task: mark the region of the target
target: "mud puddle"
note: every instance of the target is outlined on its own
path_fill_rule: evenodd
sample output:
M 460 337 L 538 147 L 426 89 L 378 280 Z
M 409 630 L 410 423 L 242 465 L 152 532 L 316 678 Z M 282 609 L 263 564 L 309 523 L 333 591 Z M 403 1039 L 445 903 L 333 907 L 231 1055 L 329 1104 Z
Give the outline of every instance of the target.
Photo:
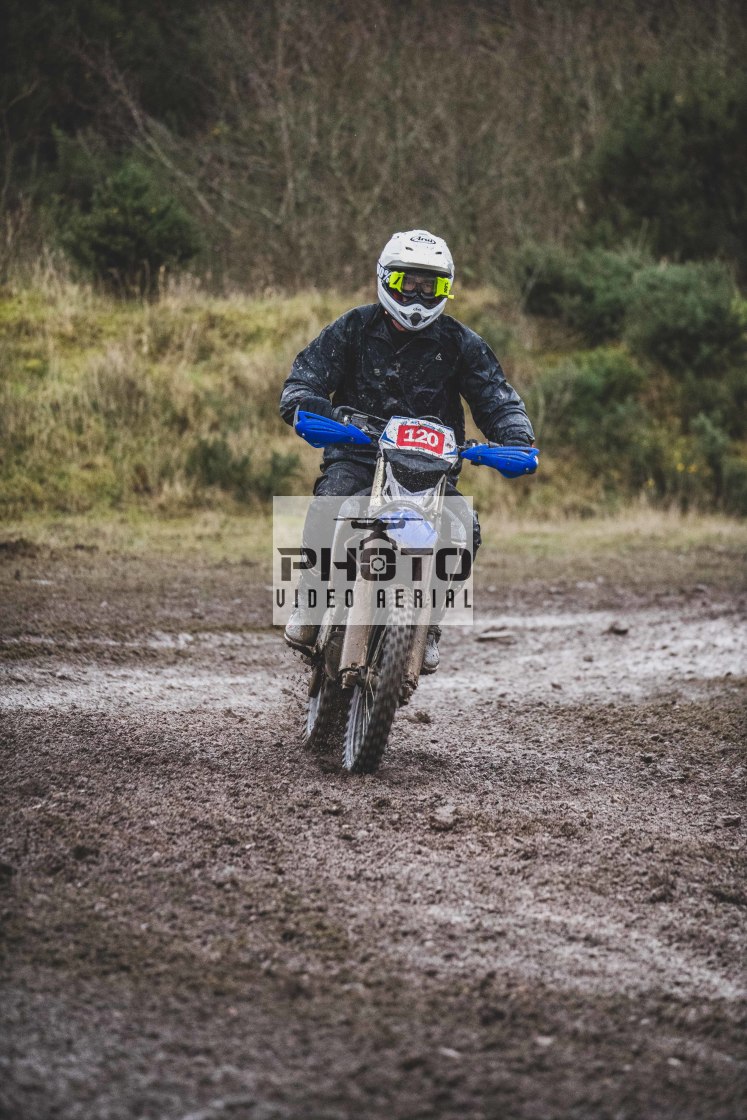
M 611 697 L 640 698 L 667 689 L 689 694 L 718 679 L 726 684 L 747 667 L 747 638 L 742 614 L 728 607 L 708 605 L 703 611 L 674 619 L 669 610 L 629 610 L 622 614 L 604 611 L 509 614 L 483 614 L 475 627 L 445 627 L 441 643 L 445 674 L 422 682 L 416 699 L 426 704 L 442 693 L 446 673 L 450 694 L 476 693 L 484 697 L 538 698 L 563 703 L 572 697 Z M 79 657 L 69 661 L 70 646 L 51 637 L 23 636 L 3 643 L 11 654 L 14 646 L 34 647 L 56 656 L 54 668 L 32 664 L 0 666 L 0 679 L 4 679 L 0 707 L 38 708 L 86 704 L 98 709 L 124 704 L 142 704 L 170 710 L 200 706 L 257 710 L 276 701 L 278 688 L 297 684 L 302 695 L 303 664 L 284 650 L 278 629 L 265 632 L 150 633 L 136 640 L 87 639 L 86 650 L 123 653 L 126 666 L 102 668 Z M 141 652 L 183 655 L 175 666 L 154 663 L 140 669 L 131 664 Z

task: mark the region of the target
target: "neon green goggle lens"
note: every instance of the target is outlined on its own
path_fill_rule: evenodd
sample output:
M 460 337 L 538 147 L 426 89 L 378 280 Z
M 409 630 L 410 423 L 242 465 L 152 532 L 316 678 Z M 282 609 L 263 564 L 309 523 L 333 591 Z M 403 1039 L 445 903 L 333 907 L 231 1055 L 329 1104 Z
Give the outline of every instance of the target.
M 440 276 L 427 276 L 423 274 L 413 274 L 402 271 L 393 271 L 389 274 L 388 287 L 405 295 L 419 295 L 426 298 L 442 298 L 453 299 L 454 297 L 451 293 L 451 281 L 448 277 Z

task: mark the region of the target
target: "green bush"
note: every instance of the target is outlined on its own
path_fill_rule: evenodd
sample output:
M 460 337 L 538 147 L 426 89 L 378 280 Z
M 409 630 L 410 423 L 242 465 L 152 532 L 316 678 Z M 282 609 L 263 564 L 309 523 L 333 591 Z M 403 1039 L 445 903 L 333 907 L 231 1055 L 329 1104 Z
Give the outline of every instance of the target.
M 531 314 L 548 317 L 556 317 L 560 316 L 559 296 L 565 291 L 568 266 L 568 254 L 559 247 L 530 243 L 522 248 L 516 255 L 513 262 L 513 274 L 522 296 L 525 309 Z
M 300 459 L 297 453 L 293 452 L 284 453 L 273 450 L 267 465 L 256 472 L 254 481 L 255 491 L 258 497 L 264 501 L 271 501 L 275 495 L 282 495 L 287 491 L 290 480 L 298 473 L 300 466 Z
M 84 268 L 120 295 L 152 295 L 157 291 L 161 269 L 181 266 L 198 252 L 199 244 L 196 226 L 187 214 L 172 197 L 165 195 L 161 187 L 143 166 L 131 161 L 95 188 L 88 212 L 77 211 L 69 220 L 62 239 L 66 250 Z
M 250 456 L 245 454 L 237 458 L 224 438 L 201 439 L 196 442 L 187 455 L 185 470 L 187 477 L 206 487 L 215 486 L 233 493 L 241 499 L 246 500 L 250 497 L 252 481 Z
M 738 262 L 743 275 L 747 274 L 747 208 L 744 201 L 747 178 L 747 74 L 742 67 L 729 75 L 713 64 L 703 64 L 679 74 L 670 65 L 655 65 L 645 72 L 633 92 L 621 101 L 591 157 L 586 195 L 590 220 L 596 235 L 614 242 L 625 236 L 644 236 L 654 253 L 680 259 L 727 257 Z
M 685 427 L 701 412 L 710 415 L 732 438 L 742 438 L 747 430 L 747 373 L 744 305 L 738 300 L 729 270 L 720 262 L 698 262 L 653 266 L 634 253 L 615 253 L 594 249 L 574 256 L 557 249 L 531 246 L 518 261 L 518 276 L 525 289 L 527 309 L 535 314 L 557 317 L 586 341 L 594 343 L 602 339 L 624 338 L 635 357 L 660 367 L 674 378 L 670 410 Z
M 665 373 L 653 374 L 622 349 L 600 348 L 590 353 L 582 353 L 541 373 L 526 395 L 530 413 L 539 419 L 539 443 L 553 454 L 579 463 L 602 483 L 608 498 L 644 493 L 658 502 L 689 508 L 718 508 L 737 515 L 747 514 L 747 465 L 728 423 L 745 425 L 744 418 L 722 420 L 710 406 L 691 418 L 678 414 L 681 407 L 674 392 L 679 386 Z M 671 396 L 672 410 L 666 413 L 660 405 Z
M 702 377 L 720 375 L 744 355 L 744 341 L 741 319 L 736 306 L 734 286 L 727 269 L 716 261 L 644 268 L 636 276 L 626 322 L 625 337 L 634 353 L 660 364 L 678 378 L 692 372 Z
M 513 337 L 512 330 L 501 317 L 502 313 L 500 308 L 496 306 L 487 306 L 476 312 L 469 307 L 465 312 L 460 311 L 459 317 L 473 330 L 482 337 L 499 357 L 503 358 L 510 353 L 513 345 Z
M 726 512 L 740 516 L 747 516 L 747 459 L 731 454 L 725 457 L 723 465 L 723 507 Z
M 632 465 L 637 456 L 642 432 L 647 428 L 648 417 L 644 406 L 638 398 L 645 384 L 647 374 L 625 352 L 611 348 L 601 348 L 589 354 L 581 354 L 546 371 L 526 395 L 531 415 L 545 416 L 548 430 L 540 434 L 543 445 L 558 451 L 573 450 L 592 471 L 622 481 L 625 486 L 636 484 L 646 473 L 645 466 Z
M 620 336 L 630 299 L 635 274 L 643 262 L 639 255 L 631 252 L 612 252 L 602 249 L 592 249 L 575 256 L 558 249 L 533 245 L 525 248 L 517 259 L 516 274 L 523 293 L 527 311 L 533 314 L 561 319 L 585 341 L 595 346 Z
M 695 452 L 699 454 L 711 476 L 714 496 L 718 502 L 723 497 L 724 463 L 729 453 L 731 441 L 728 436 L 707 414 L 700 413 L 693 422 L 691 427 Z
M 718 413 L 720 421 L 731 438 L 738 440 L 747 439 L 747 362 L 742 362 L 730 369 L 718 383 L 717 406 L 713 411 Z
M 204 487 L 217 487 L 232 494 L 238 499 L 246 502 L 254 499 L 269 500 L 276 494 L 282 493 L 290 480 L 298 471 L 300 460 L 295 452 L 284 453 L 273 451 L 267 465 L 254 470 L 250 454 L 236 455 L 225 439 L 220 436 L 208 439 L 201 438 L 193 446 L 186 457 L 185 470 L 187 477 Z
M 707 415 L 701 414 L 696 417 L 691 426 L 695 452 L 702 460 L 710 476 L 710 488 L 712 496 L 725 511 L 740 515 L 747 514 L 747 461 L 737 454 L 735 445 L 726 432 L 721 428 Z

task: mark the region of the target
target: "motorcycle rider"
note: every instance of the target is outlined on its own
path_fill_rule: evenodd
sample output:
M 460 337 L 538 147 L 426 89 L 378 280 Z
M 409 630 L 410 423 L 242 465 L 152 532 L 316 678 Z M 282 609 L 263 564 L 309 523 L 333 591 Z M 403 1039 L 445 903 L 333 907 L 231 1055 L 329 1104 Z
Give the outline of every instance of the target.
M 280 397 L 280 413 L 292 425 L 297 408 L 341 420 L 354 411 L 389 419 L 392 415 L 435 418 L 454 429 L 458 444 L 465 441 L 465 422 L 461 398 L 467 401 L 477 425 L 487 439 L 505 445 L 532 446 L 534 434 L 522 400 L 507 382 L 497 357 L 480 336 L 444 312 L 452 293 L 455 270 L 452 256 L 444 240 L 422 229 L 394 233 L 385 246 L 377 263 L 378 303 L 354 308 L 328 326 L 296 356 Z M 327 447 L 313 494 L 324 496 L 347 496 L 371 490 L 374 472 L 376 448 L 346 445 Z M 285 639 L 293 648 L 305 650 L 313 645 L 318 628 L 304 623 L 298 608 L 286 623 Z M 422 672 L 435 672 L 439 665 L 438 626 L 430 627 Z M 474 516 L 474 552 L 480 544 L 479 524 Z M 459 493 L 452 484 L 447 492 Z

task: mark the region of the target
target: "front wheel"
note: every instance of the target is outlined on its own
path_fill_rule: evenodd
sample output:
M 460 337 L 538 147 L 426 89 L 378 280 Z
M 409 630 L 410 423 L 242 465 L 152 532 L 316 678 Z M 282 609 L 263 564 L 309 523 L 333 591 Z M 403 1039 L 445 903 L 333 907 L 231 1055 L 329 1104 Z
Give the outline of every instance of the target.
M 322 750 L 336 746 L 342 738 L 345 729 L 350 701 L 350 689 L 342 690 L 337 683 L 326 675 L 322 666 L 317 666 L 314 671 L 309 692 L 306 723 L 303 740 L 305 747 L 312 750 Z
M 382 759 L 400 696 L 412 638 L 412 628 L 407 625 L 374 626 L 371 633 L 366 665 L 360 682 L 354 687 L 347 720 L 343 765 L 350 773 L 372 773 L 377 769 Z

